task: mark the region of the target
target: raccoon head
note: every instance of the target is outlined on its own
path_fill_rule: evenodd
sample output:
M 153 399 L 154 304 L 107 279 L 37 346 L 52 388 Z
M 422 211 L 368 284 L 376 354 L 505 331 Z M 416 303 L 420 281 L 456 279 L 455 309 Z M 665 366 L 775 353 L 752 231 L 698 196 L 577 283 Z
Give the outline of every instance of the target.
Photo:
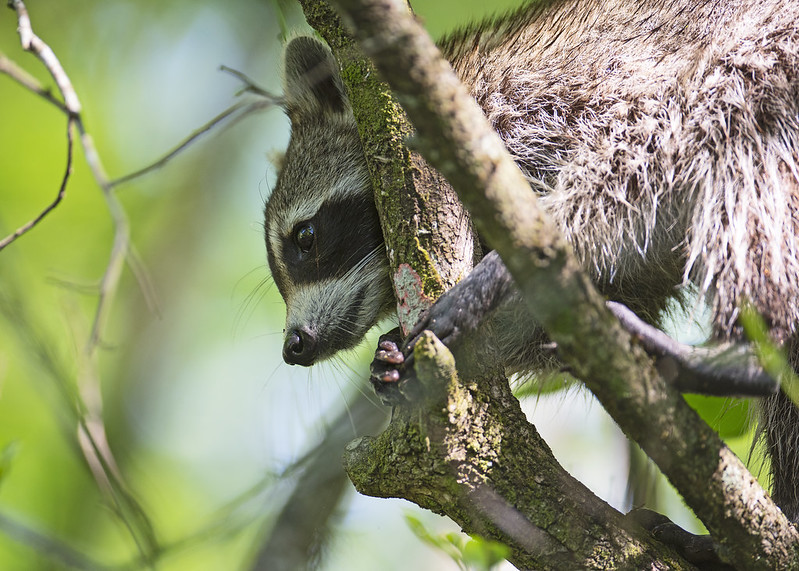
M 265 237 L 268 261 L 274 281 L 288 307 L 282 357 L 287 363 L 307 366 L 331 356 L 340 350 L 354 347 L 374 324 L 395 306 L 384 243 L 357 127 L 333 56 L 323 44 L 309 37 L 298 37 L 286 46 L 284 96 L 291 127 L 290 141 L 275 187 L 265 206 Z

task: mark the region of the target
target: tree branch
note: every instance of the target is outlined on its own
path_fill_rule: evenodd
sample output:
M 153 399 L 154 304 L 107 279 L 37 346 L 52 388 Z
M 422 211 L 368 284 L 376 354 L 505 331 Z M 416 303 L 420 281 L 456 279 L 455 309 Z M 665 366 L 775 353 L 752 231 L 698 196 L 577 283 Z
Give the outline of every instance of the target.
M 195 141 L 218 125 L 234 115 L 232 123 L 237 122 L 252 113 L 273 105 L 273 101 L 267 100 L 263 101 L 239 102 L 234 104 L 206 123 L 193 131 L 182 141 L 161 157 L 148 165 L 130 173 L 108 181 L 108 188 L 110 189 L 140 177 L 164 166 L 172 159 L 188 147 Z
M 53 78 L 64 101 L 63 105 L 68 117 L 68 135 L 69 147 L 67 171 L 55 202 L 39 216 L 26 226 L 29 231 L 49 212 L 53 210 L 64 196 L 68 175 L 71 170 L 72 126 L 77 128 L 85 157 L 97 183 L 101 188 L 114 225 L 114 241 L 108 264 L 100 283 L 98 301 L 91 333 L 85 348 L 86 367 L 82 375 L 81 398 L 78 403 L 71 403 L 77 415 L 77 441 L 86 462 L 101 489 L 106 493 L 110 503 L 138 546 L 142 559 L 148 562 L 157 549 L 150 524 L 137 502 L 115 470 L 116 463 L 106 438 L 102 414 L 102 401 L 95 357 L 108 308 L 115 293 L 130 241 L 128 220 L 124 210 L 111 190 L 108 179 L 92 140 L 82 121 L 80 102 L 68 76 L 50 47 L 33 32 L 29 15 L 22 0 L 9 0 L 8 6 L 16 11 L 21 44 L 23 49 L 32 53 L 42 62 Z M 24 75 L 16 74 L 22 84 L 40 94 L 44 91 Z M 4 241 L 7 246 L 25 232 Z M 49 101 L 54 102 L 53 98 L 45 97 Z M 14 66 L 5 66 L 13 71 Z
M 8 0 L 8 6 L 16 11 L 18 20 L 18 31 L 22 48 L 32 53 L 42 62 L 53 78 L 64 100 L 64 106 L 69 114 L 80 114 L 81 106 L 76 93 L 69 78 L 52 49 L 33 32 L 30 19 L 26 8 L 22 0 Z
M 435 512 L 449 516 L 466 531 L 503 542 L 511 549 L 510 561 L 521 569 L 684 569 L 690 567 L 675 554 L 592 493 L 558 464 L 545 442 L 526 419 L 505 378 L 494 376 L 465 379 L 456 372 L 452 354 L 428 331 L 414 349 L 415 373 L 425 389 L 422 403 L 395 409 L 394 419 L 387 430 L 376 438 L 363 437 L 349 445 L 344 462 L 357 490 L 377 497 L 403 497 Z
M 31 75 L 21 68 L 14 62 L 0 52 L 0 73 L 4 73 L 18 83 L 41 97 L 58 108 L 64 113 L 69 114 L 69 110 L 61 101 L 54 97 L 49 89 L 43 88 L 36 78 Z

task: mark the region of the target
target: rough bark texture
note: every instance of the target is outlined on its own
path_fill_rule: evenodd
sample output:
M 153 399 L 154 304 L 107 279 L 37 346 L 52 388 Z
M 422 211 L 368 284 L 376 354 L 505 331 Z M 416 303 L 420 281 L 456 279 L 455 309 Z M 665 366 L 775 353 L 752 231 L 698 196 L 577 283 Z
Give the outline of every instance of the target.
M 309 23 L 331 47 L 338 61 L 358 125 L 375 191 L 375 201 L 383 223 L 384 237 L 395 284 L 401 326 L 406 330 L 415 324 L 419 316 L 442 292 L 451 287 L 471 268 L 479 251 L 475 246 L 470 217 L 447 181 L 418 154 L 408 149 L 406 142 L 413 132 L 413 128 L 388 87 L 351 37 L 345 32 L 335 11 L 325 2 L 300 0 Z M 430 195 L 431 189 L 435 191 L 434 201 Z
M 564 359 L 595 394 L 629 437 L 637 441 L 668 477 L 711 532 L 722 542 L 733 562 L 751 569 L 791 568 L 799 563 L 796 531 L 743 466 L 714 433 L 654 371 L 647 356 L 631 340 L 607 310 L 589 280 L 581 272 L 563 237 L 540 209 L 520 172 L 433 44 L 401 3 L 388 0 L 348 0 L 337 3 L 347 22 L 353 26 L 366 49 L 396 93 L 416 128 L 415 145 L 450 181 L 474 216 L 481 234 L 500 253 L 530 305 L 533 314 L 556 342 Z
M 426 386 L 426 400 L 416 406 L 397 409 L 390 427 L 377 438 L 362 438 L 349 445 L 344 464 L 357 489 L 372 496 L 406 498 L 432 511 L 449 516 L 467 531 L 504 542 L 513 550 L 509 560 L 522 569 L 682 569 L 690 567 L 637 526 L 631 523 L 561 468 L 533 426 L 528 423 L 505 379 L 497 376 L 474 378 L 463 383 L 458 377 L 452 354 L 428 332 L 428 338 L 417 346 L 414 352 L 417 376 Z
M 478 533 L 512 546 L 512 561 L 521 568 L 554 569 L 569 567 L 608 568 L 685 568 L 685 564 L 637 526 L 625 524 L 621 516 L 558 466 L 548 447 L 522 413 L 504 377 L 481 369 L 479 356 L 469 360 L 469 383 L 460 385 L 450 364 L 440 369 L 420 353 L 416 368 L 422 381 L 430 376 L 428 401 L 412 409 L 397 409 L 389 429 L 375 439 L 365 437 L 351 444 L 345 458 L 347 471 L 359 491 L 372 496 L 402 497 L 456 520 L 468 533 Z M 400 317 L 408 327 L 415 323 L 415 315 L 470 268 L 474 254 L 468 215 L 445 179 L 405 146 L 411 130 L 385 85 L 339 27 L 335 16 L 323 3 L 302 1 L 308 22 L 326 39 L 340 63 L 355 112 L 375 186 L 376 199 L 380 211 L 400 307 Z M 449 352 L 439 344 L 436 354 Z

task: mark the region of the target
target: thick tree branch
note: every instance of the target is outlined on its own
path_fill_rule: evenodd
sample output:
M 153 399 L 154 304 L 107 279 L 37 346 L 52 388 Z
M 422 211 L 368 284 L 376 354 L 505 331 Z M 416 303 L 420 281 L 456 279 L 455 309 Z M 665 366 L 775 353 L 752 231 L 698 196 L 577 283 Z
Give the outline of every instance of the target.
M 650 359 L 620 326 L 580 268 L 560 232 L 539 207 L 523 176 L 429 37 L 400 2 L 388 0 L 342 0 L 337 4 L 364 46 L 394 90 L 417 129 L 415 142 L 426 157 L 448 178 L 475 217 L 481 234 L 498 250 L 528 302 L 532 313 L 556 342 L 564 359 L 592 390 L 629 437 L 635 439 L 655 461 L 709 529 L 739 562 L 745 561 L 753 570 L 786 567 L 799 562 L 797 532 L 729 449 L 652 367 Z
M 527 421 L 505 378 L 494 376 L 476 377 L 467 381 L 458 376 L 452 354 L 428 331 L 414 349 L 416 375 L 425 388 L 423 402 L 395 410 L 395 417 L 386 432 L 375 438 L 364 437 L 350 444 L 344 462 L 358 491 L 381 497 L 404 497 L 428 509 L 451 517 L 466 531 L 501 541 L 511 547 L 510 561 L 521 569 L 689 569 L 685 562 L 591 492 L 558 464 L 545 442 Z

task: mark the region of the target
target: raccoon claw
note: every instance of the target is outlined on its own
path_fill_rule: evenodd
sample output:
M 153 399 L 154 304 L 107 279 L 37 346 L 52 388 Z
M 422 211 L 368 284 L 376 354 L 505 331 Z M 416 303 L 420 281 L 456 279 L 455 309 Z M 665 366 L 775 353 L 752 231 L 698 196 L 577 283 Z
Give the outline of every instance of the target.
M 374 359 L 370 366 L 370 380 L 378 397 L 384 405 L 393 406 L 408 402 L 403 390 L 407 380 L 401 381 L 401 371 L 405 362 L 405 357 L 400 348 L 402 341 L 398 328 L 380 337 Z

